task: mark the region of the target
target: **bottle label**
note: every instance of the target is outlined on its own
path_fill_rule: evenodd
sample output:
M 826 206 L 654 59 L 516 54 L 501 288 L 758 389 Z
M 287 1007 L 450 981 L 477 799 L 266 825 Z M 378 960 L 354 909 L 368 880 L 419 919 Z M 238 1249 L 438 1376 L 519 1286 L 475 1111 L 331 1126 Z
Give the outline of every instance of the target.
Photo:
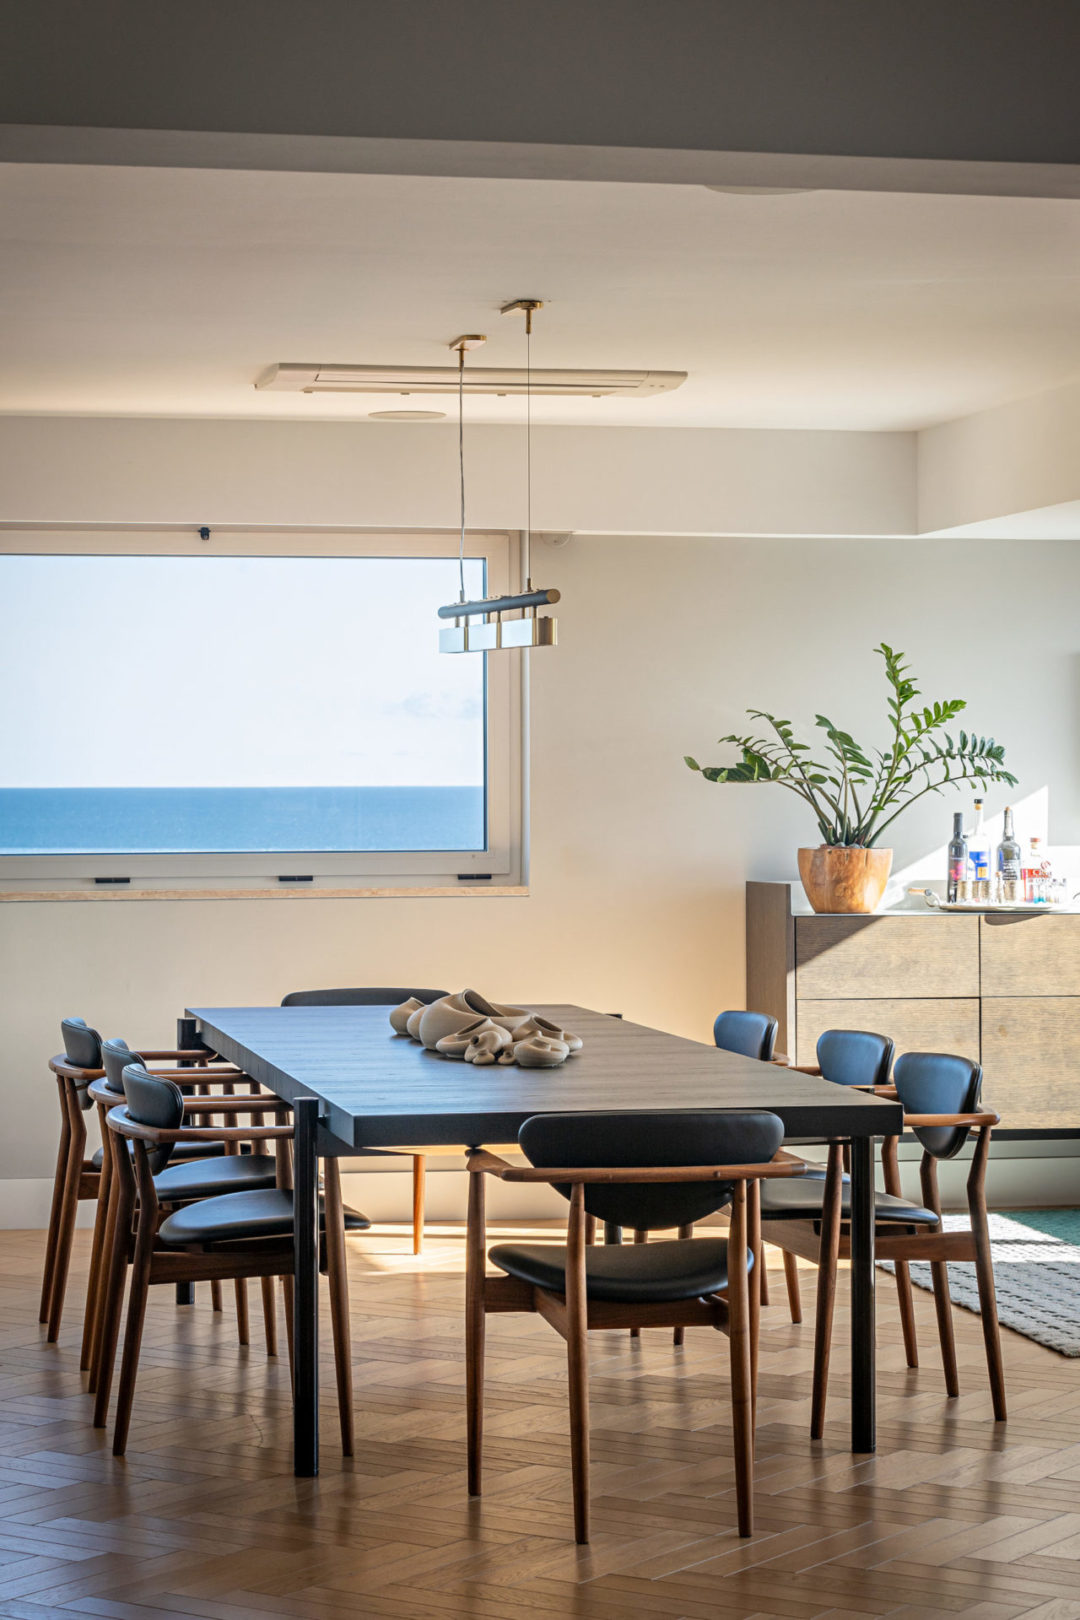
M 982 849 L 970 850 L 969 857 L 972 870 L 971 874 L 974 881 L 988 880 L 989 876 L 989 864 L 988 851 Z
M 950 884 L 954 883 L 958 884 L 965 880 L 965 862 L 963 857 L 958 858 L 951 858 L 949 862 L 949 878 Z

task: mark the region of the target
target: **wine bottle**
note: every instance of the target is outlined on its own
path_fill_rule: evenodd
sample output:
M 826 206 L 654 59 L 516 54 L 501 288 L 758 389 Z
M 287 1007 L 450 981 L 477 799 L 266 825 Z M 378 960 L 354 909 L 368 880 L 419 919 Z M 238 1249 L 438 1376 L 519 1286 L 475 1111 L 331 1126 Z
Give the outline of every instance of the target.
M 961 887 L 966 875 L 968 855 L 968 846 L 963 831 L 963 812 L 956 812 L 954 816 L 953 836 L 948 846 L 948 862 L 947 903 L 955 903 L 960 899 Z
M 1041 904 L 1044 898 L 1043 869 L 1043 860 L 1040 837 L 1032 836 L 1029 841 L 1029 851 L 1022 868 L 1023 893 L 1025 902 L 1031 904 Z
M 1019 883 L 1021 879 L 1021 847 L 1014 835 L 1013 812 L 1011 807 L 1006 807 L 1004 813 L 1004 822 L 1003 837 L 997 848 L 997 870 L 1002 885 Z

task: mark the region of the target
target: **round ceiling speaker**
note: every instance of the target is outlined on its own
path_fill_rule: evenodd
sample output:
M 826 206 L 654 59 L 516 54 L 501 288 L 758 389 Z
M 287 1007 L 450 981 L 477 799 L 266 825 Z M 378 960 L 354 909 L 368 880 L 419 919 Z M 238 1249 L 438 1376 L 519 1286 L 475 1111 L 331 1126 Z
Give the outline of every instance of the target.
M 369 419 L 397 421 L 432 421 L 445 419 L 446 413 L 439 411 L 417 410 L 388 410 L 369 413 Z

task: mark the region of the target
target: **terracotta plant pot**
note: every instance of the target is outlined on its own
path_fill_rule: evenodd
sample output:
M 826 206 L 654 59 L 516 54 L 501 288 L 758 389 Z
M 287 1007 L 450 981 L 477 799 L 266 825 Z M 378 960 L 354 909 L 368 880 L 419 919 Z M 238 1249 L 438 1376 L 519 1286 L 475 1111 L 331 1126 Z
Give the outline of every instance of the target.
M 816 848 L 803 848 L 798 851 L 799 874 L 809 902 L 816 913 L 872 913 L 881 901 L 891 870 L 893 851 L 889 849 L 821 845 Z

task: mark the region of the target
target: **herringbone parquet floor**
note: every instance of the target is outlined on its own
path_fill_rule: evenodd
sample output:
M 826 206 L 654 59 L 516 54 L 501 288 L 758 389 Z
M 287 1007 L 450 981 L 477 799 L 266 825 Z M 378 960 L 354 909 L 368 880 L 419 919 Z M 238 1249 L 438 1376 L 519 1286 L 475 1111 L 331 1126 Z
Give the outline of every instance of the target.
M 791 1327 L 779 1302 L 764 1313 L 755 1538 L 744 1543 L 735 1536 L 724 1339 L 689 1329 L 685 1350 L 673 1349 L 668 1331 L 591 1335 L 594 1545 L 572 1546 L 563 1342 L 538 1318 L 496 1317 L 489 1322 L 487 1493 L 480 1504 L 465 1498 L 461 1236 L 434 1236 L 422 1260 L 407 1255 L 405 1233 L 382 1229 L 350 1242 L 358 1438 L 357 1456 L 343 1465 L 337 1445 L 331 1364 L 326 1364 L 322 1477 L 302 1482 L 291 1477 L 287 1364 L 236 1346 L 232 1309 L 213 1317 L 203 1286 L 197 1307 L 177 1310 L 167 1289 L 153 1290 L 129 1458 L 118 1463 L 90 1419 L 78 1364 L 80 1268 L 60 1346 L 47 1348 L 36 1320 L 41 1234 L 4 1233 L 0 1322 L 0 1614 L 15 1620 L 71 1620 L 72 1615 L 148 1620 L 177 1615 L 219 1620 L 391 1616 L 419 1620 L 624 1620 L 745 1620 L 773 1615 L 788 1620 L 932 1620 L 1080 1620 L 1080 1365 L 1006 1333 L 1011 1422 L 992 1424 L 977 1319 L 957 1312 L 963 1396 L 945 1401 L 929 1296 L 915 1290 L 925 1364 L 917 1374 L 904 1369 L 889 1281 L 880 1284 L 880 1451 L 867 1460 L 846 1451 L 845 1313 L 839 1313 L 831 1427 L 824 1443 L 809 1442 L 810 1325 Z M 804 1298 L 812 1306 L 812 1272 L 805 1272 Z

